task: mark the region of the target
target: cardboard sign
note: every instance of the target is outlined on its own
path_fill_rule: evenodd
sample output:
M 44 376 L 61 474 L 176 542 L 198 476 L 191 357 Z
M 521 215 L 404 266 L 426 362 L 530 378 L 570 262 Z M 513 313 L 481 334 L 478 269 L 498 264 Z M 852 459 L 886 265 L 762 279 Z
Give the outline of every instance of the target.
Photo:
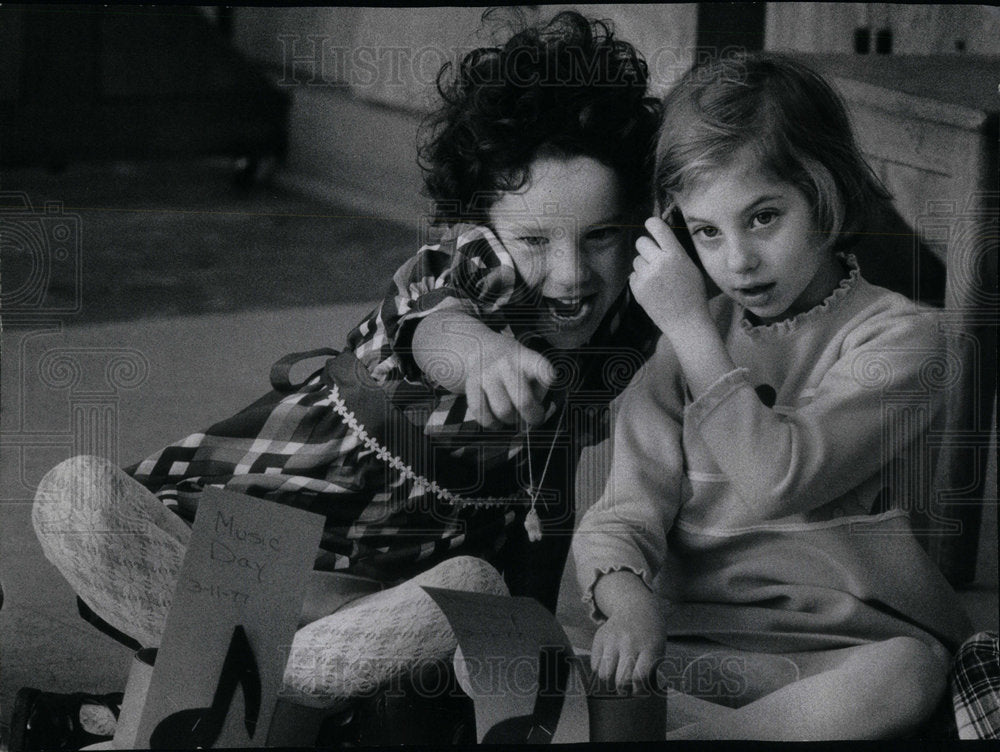
M 497 745 L 589 742 L 587 697 L 581 675 L 581 666 L 565 633 L 549 612 L 533 598 L 507 597 L 425 587 L 426 591 L 441 609 L 456 635 L 460 653 L 456 657 L 456 670 L 460 686 L 474 700 L 478 742 Z
M 137 746 L 154 748 L 237 747 L 264 746 L 302 604 L 323 527 L 323 516 L 239 494 L 209 488 L 203 492 L 149 685 L 136 737 Z

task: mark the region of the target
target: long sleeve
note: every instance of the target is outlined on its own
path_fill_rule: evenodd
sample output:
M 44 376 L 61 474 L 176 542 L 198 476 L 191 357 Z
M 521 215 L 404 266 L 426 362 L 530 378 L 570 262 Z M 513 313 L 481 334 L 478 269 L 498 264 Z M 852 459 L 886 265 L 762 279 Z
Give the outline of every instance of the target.
M 840 342 L 837 356 L 814 389 L 799 396 L 798 404 L 770 409 L 759 400 L 745 368 L 738 368 L 722 377 L 686 409 L 684 420 L 693 426 L 741 498 L 760 518 L 773 519 L 814 509 L 852 490 L 862 478 L 877 477 L 880 469 L 902 453 L 926 430 L 939 402 L 930 373 L 942 366 L 944 350 L 930 315 L 888 308 L 855 328 Z M 890 420 L 894 409 L 898 412 L 905 407 L 903 419 Z
M 632 570 L 649 586 L 666 556 L 666 536 L 681 502 L 684 461 L 683 456 L 681 415 L 683 399 L 676 360 L 664 340 L 614 405 L 613 420 L 613 455 L 607 483 L 600 499 L 586 512 L 574 537 L 572 547 L 580 587 L 585 601 L 592 605 L 594 618 L 604 618 L 593 604 L 593 588 L 599 576 L 613 571 Z
M 517 277 L 513 261 L 493 232 L 482 226 L 458 225 L 450 229 L 440 244 L 424 246 L 396 271 L 379 306 L 348 335 L 348 346 L 368 368 L 374 378 L 381 381 L 393 374 L 419 380 L 420 374 L 410 351 L 413 332 L 419 320 L 433 312 L 448 309 L 460 309 L 490 324 L 515 295 Z

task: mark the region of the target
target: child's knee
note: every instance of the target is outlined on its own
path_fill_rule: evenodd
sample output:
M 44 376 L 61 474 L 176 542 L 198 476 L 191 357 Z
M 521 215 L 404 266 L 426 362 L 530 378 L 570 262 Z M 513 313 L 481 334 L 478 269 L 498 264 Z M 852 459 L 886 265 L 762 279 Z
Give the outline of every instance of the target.
M 151 514 L 161 513 L 164 507 L 153 494 L 109 460 L 98 456 L 79 455 L 70 458 L 53 467 L 42 479 L 37 488 L 32 509 L 32 523 L 39 539 L 97 532 L 115 532 L 128 533 L 145 532 Z
M 502 576 L 494 567 L 484 560 L 473 556 L 462 555 L 446 559 L 432 568 L 413 578 L 410 582 L 416 585 L 423 585 L 499 595 L 509 595 Z
M 891 639 L 882 644 L 885 676 L 890 689 L 896 696 L 896 705 L 900 714 L 900 724 L 908 729 L 914 728 L 926 721 L 936 708 L 945 689 L 948 666 L 948 657 L 944 648 L 938 645 L 934 646 L 915 638 L 903 636 Z
M 113 472 L 119 471 L 108 461 L 97 456 L 77 455 L 62 461 L 46 473 L 37 487 L 31 516 L 37 534 L 66 533 L 65 526 L 72 524 L 72 519 L 95 495 L 94 491 L 106 487 Z
M 82 480 L 94 477 L 106 471 L 105 466 L 111 466 L 110 462 L 102 458 L 88 455 L 75 455 L 59 463 L 49 470 L 39 483 L 36 494 L 36 500 L 45 498 L 64 489 L 75 486 Z
M 85 491 L 108 486 L 113 484 L 115 477 L 122 474 L 121 469 L 103 457 L 87 455 L 76 455 L 59 463 L 47 472 L 38 485 L 35 497 L 36 504 L 64 500 L 71 500 Z
M 915 677 L 923 677 L 938 676 L 943 681 L 948 669 L 949 659 L 946 651 L 939 645 L 932 646 L 926 642 L 912 637 L 902 636 L 888 640 L 885 644 L 890 656 L 903 671 L 906 676 Z

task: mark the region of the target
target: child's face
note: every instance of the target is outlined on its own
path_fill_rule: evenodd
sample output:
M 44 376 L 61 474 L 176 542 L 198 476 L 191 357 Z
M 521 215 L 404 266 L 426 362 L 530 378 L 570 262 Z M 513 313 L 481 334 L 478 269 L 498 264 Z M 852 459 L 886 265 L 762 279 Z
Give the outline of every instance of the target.
M 626 284 L 632 254 L 618 177 L 612 169 L 589 157 L 546 157 L 537 158 L 530 167 L 528 183 L 519 191 L 503 193 L 490 209 L 491 224 L 511 256 L 521 276 L 540 297 L 532 326 L 553 346 L 563 349 L 579 347 L 590 339 L 605 315 Z
M 723 292 L 767 323 L 788 319 L 819 304 L 833 291 L 842 275 L 840 264 L 815 226 L 812 208 L 806 195 L 796 185 L 765 175 L 754 158 L 743 151 L 726 167 L 712 171 L 679 196 L 677 201 L 705 270 Z

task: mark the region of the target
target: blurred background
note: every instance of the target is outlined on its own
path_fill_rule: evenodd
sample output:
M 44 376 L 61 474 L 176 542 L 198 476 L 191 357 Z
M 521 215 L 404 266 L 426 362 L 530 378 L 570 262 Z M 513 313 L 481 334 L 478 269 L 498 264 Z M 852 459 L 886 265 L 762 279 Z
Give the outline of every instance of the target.
M 0 207 L 44 209 L 46 202 L 61 202 L 85 223 L 86 244 L 79 260 L 85 297 L 76 307 L 73 268 L 54 268 L 46 295 L 65 295 L 75 323 L 106 318 L 369 298 L 379 293 L 382 274 L 421 242 L 427 207 L 416 162 L 416 127 L 435 99 L 435 77 L 442 64 L 508 33 L 517 20 L 532 22 L 570 6 L 551 5 L 498 9 L 483 26 L 483 8 L 271 8 L 192 6 L 3 5 L 0 9 Z M 587 14 L 612 20 L 620 35 L 636 44 L 649 64 L 654 93 L 664 93 L 694 60 L 733 49 L 801 52 L 820 68 L 901 96 L 912 112 L 929 100 L 996 113 L 996 57 L 1000 52 L 1000 17 L 996 8 L 972 5 L 905 5 L 845 3 L 691 3 L 665 5 L 587 4 Z M 876 164 L 893 187 L 934 184 L 947 194 L 962 166 L 922 136 L 916 153 L 906 144 Z M 11 311 L 34 289 L 30 259 L 9 247 L 3 304 Z M 911 227 L 926 207 L 908 204 L 913 190 L 898 192 L 902 211 Z M 903 127 L 921 128 L 926 116 L 905 111 Z M 366 264 L 354 265 L 348 255 L 361 240 Z M 281 246 L 281 264 L 270 262 L 274 245 Z M 872 141 L 880 135 L 862 125 Z M 933 160 L 952 162 L 942 170 Z M 53 308 L 53 299 L 35 306 Z
M 0 6 L 0 314 L 3 318 L 2 419 L 0 426 L 0 580 L 6 597 L 0 616 L 0 733 L 8 721 L 14 692 L 25 684 L 58 691 L 120 691 L 131 653 L 78 618 L 70 589 L 41 556 L 29 520 L 34 487 L 45 470 L 72 453 L 89 452 L 132 463 L 169 441 L 230 414 L 266 390 L 269 363 L 289 351 L 342 344 L 345 332 L 378 300 L 391 273 L 428 237 L 428 205 L 416 160 L 417 126 L 435 102 L 435 77 L 442 64 L 508 35 L 512 24 L 543 19 L 570 5 L 531 5 L 500 9 L 483 25 L 484 8 L 260 7 L 7 4 Z M 996 454 L 995 450 L 997 123 L 1000 106 L 1000 14 L 994 6 L 861 3 L 690 3 L 580 6 L 585 15 L 612 20 L 619 35 L 637 45 L 649 64 L 654 93 L 663 94 L 694 61 L 732 49 L 783 50 L 800 56 L 829 76 L 848 102 L 865 154 L 896 196 L 897 217 L 861 251 L 867 277 L 944 308 L 971 367 L 954 387 L 959 444 L 949 448 L 946 507 L 921 511 L 933 522 L 924 538 L 980 624 L 996 629 Z M 560 608 L 566 624 L 586 630 L 571 587 Z

